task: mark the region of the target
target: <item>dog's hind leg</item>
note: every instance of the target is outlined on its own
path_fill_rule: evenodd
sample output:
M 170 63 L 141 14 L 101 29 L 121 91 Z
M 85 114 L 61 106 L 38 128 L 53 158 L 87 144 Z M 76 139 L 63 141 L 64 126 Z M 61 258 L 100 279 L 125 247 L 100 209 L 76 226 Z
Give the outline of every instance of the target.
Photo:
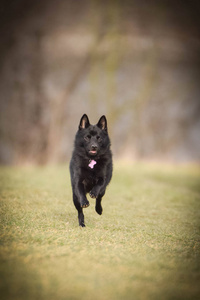
M 101 203 L 102 197 L 104 196 L 105 192 L 103 193 L 98 195 L 98 197 L 96 199 L 96 204 L 95 208 L 96 212 L 100 215 L 102 214 L 103 210 Z

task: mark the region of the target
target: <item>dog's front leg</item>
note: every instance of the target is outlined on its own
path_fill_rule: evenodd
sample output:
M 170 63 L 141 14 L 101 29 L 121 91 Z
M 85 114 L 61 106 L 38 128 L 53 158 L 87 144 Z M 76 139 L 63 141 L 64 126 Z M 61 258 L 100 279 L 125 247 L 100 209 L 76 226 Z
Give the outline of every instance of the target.
M 96 204 L 95 209 L 98 214 L 101 215 L 103 210 L 101 203 L 102 197 L 104 196 L 106 188 L 106 181 L 101 177 L 100 177 L 97 182 L 97 183 L 92 189 L 89 193 L 92 198 L 96 198 Z
M 83 183 L 79 182 L 75 182 L 75 184 L 73 184 L 73 198 L 74 204 L 77 210 L 78 210 L 78 214 L 79 226 L 84 227 L 85 227 L 84 219 L 83 208 L 85 208 L 89 206 L 89 202 L 86 197 L 85 193 L 85 189 L 84 188 Z
M 75 188 L 78 199 L 80 203 L 80 206 L 83 208 L 85 208 L 89 206 L 90 204 L 86 197 L 84 186 L 83 182 L 80 179 L 77 183 L 76 187 Z
M 91 198 L 95 198 L 97 199 L 101 191 L 104 186 L 104 180 L 101 176 L 97 181 L 96 185 L 94 186 L 90 192 L 90 194 L 89 192 Z
M 79 226 L 84 227 L 85 227 L 84 221 L 84 217 L 83 210 L 77 197 L 75 193 L 73 191 L 73 201 L 76 208 L 78 212 L 78 214 Z

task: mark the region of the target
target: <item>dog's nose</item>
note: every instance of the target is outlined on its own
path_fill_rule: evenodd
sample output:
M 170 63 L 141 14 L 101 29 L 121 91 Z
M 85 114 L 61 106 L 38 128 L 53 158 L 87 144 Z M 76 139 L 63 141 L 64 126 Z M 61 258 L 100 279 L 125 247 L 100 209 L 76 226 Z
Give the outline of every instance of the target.
M 96 145 L 92 145 L 91 148 L 93 150 L 97 150 L 97 146 Z

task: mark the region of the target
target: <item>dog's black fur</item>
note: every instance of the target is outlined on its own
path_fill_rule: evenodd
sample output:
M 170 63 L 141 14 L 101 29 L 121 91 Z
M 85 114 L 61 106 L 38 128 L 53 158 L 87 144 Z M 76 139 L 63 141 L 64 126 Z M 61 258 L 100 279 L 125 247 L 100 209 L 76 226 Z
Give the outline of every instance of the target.
M 90 125 L 88 117 L 85 113 L 81 118 L 78 131 L 75 138 L 74 149 L 70 164 L 70 170 L 72 189 L 74 204 L 78 212 L 79 225 L 85 228 L 83 209 L 89 206 L 89 202 L 86 197 L 87 192 L 92 198 L 96 198 L 96 204 L 95 208 L 97 213 L 101 215 L 103 210 L 101 204 L 102 197 L 105 195 L 106 188 L 110 181 L 112 176 L 112 154 L 110 148 L 110 141 L 107 129 L 107 121 L 105 116 L 102 116 L 96 125 Z

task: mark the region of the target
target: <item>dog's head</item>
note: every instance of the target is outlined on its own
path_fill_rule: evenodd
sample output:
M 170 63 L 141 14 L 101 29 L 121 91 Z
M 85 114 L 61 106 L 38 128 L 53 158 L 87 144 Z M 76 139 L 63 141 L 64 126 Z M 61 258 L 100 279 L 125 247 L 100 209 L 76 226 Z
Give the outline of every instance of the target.
M 76 141 L 81 148 L 84 153 L 87 157 L 92 158 L 99 157 L 105 153 L 110 146 L 110 141 L 108 136 L 107 123 L 106 117 L 104 115 L 101 117 L 96 125 L 91 125 L 89 121 L 88 117 L 85 113 L 80 120 L 79 129 L 77 135 Z

